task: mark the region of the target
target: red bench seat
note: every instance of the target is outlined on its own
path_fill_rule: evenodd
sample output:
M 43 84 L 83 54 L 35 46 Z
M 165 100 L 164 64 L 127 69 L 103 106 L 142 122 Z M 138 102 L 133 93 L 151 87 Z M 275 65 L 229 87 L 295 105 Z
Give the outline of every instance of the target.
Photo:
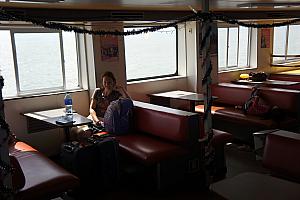
M 293 130 L 299 126 L 300 104 L 299 105 L 300 97 L 300 91 L 284 89 L 260 87 L 258 90 L 260 91 L 260 96 L 270 107 L 275 106 L 279 107 L 284 112 L 283 117 L 280 121 L 275 121 L 270 118 L 245 114 L 242 109 L 236 107 L 242 107 L 249 98 L 250 98 L 252 90 L 252 86 L 246 85 L 240 85 L 229 83 L 220 83 L 218 84 L 212 85 L 212 95 L 218 97 L 218 99 L 214 101 L 211 110 L 213 118 L 213 127 L 217 129 L 232 133 L 234 137 L 250 144 L 253 144 L 253 138 L 252 133 L 263 130 L 277 128 Z M 202 114 L 204 113 L 204 105 L 196 105 L 195 111 Z
M 10 155 L 14 156 L 18 161 L 20 165 L 22 171 L 25 177 L 25 184 L 15 195 L 14 199 L 27 200 L 42 199 L 46 199 L 58 196 L 71 189 L 77 188 L 79 185 L 79 179 L 75 176 L 71 174 L 36 150 L 27 144 L 23 142 L 17 142 L 14 146 L 10 148 Z
M 175 144 L 170 143 L 150 136 L 138 134 L 130 134 L 126 135 L 117 137 L 120 142 L 120 147 L 124 152 L 125 154 L 130 155 L 136 160 L 146 165 L 151 165 L 166 160 L 182 156 L 189 154 L 188 153 L 187 149 Z
M 195 113 L 188 112 L 151 104 L 142 102 L 134 101 L 133 122 L 133 126 L 132 130 L 129 134 L 117 137 L 120 145 L 120 150 L 145 164 L 151 164 L 158 163 L 164 160 L 178 156 L 185 155 L 198 148 L 198 141 L 200 134 L 200 117 Z
M 131 132 L 126 135 L 116 136 L 119 143 L 121 155 L 125 155 L 124 157 L 128 158 L 146 166 L 152 166 L 156 167 L 157 173 L 158 188 L 160 188 L 161 173 L 166 173 L 170 175 L 166 178 L 169 182 L 177 177 L 194 170 L 199 171 L 200 169 L 200 162 L 203 149 L 204 146 L 199 142 L 200 136 L 203 131 L 203 122 L 201 118 L 198 114 L 151 104 L 142 102 L 134 101 L 133 122 L 133 128 Z M 216 161 L 220 174 L 226 174 L 226 164 L 224 152 L 224 144 L 231 140 L 231 134 L 222 131 L 214 130 L 214 136 L 211 144 L 216 148 Z M 199 169 L 188 169 L 192 167 L 195 166 Z
M 300 199 L 300 161 L 298 157 L 300 153 L 300 134 L 282 130 L 277 130 L 277 131 L 269 133 L 267 135 L 264 151 L 263 160 L 263 166 L 269 169 L 271 175 L 252 172 L 246 172 L 238 175 L 212 184 L 210 188 L 213 192 L 225 199 L 255 199 L 259 200 L 270 199 L 276 199 L 280 200 L 283 199 L 296 200 Z

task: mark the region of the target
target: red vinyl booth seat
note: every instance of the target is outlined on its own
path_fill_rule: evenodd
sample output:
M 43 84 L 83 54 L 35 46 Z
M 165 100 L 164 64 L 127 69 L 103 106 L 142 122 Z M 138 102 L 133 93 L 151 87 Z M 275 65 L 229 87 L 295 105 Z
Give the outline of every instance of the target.
M 271 170 L 271 174 L 278 176 L 296 181 L 300 183 L 300 161 L 299 157 L 300 153 L 300 134 L 282 130 L 277 131 L 268 134 L 265 145 L 263 159 L 263 166 Z
M 295 74 L 270 74 L 269 77 L 269 79 L 275 80 L 290 81 L 300 82 L 300 76 Z
M 260 200 L 269 199 L 279 200 L 283 199 L 296 200 L 300 199 L 300 160 L 298 159 L 300 151 L 300 134 L 282 130 L 279 130 L 274 132 L 268 133 L 265 145 L 263 160 L 263 166 L 269 169 L 271 175 L 253 172 L 245 172 L 233 177 L 222 180 L 211 185 L 210 188 L 214 193 L 218 195 L 215 199 L 220 199 L 219 196 L 223 199 L 256 199 Z
M 142 102 L 134 101 L 133 126 L 133 130 L 129 134 L 122 136 L 118 136 L 117 139 L 119 140 L 120 150 L 141 162 L 145 164 L 149 165 L 180 156 L 186 155 L 197 148 L 200 130 L 200 119 L 197 114 L 165 107 Z
M 288 89 L 300 90 L 300 76 L 296 74 L 270 74 L 269 77 L 269 79 L 274 80 L 286 81 L 299 82 L 299 84 L 289 85 L 280 85 L 276 87 Z
M 292 130 L 299 125 L 299 121 L 300 107 L 299 103 L 300 97 L 300 91 L 276 88 L 272 88 L 260 87 L 259 89 L 261 98 L 271 107 L 274 106 L 278 106 L 284 113 L 284 118 L 278 122 L 275 121 L 270 118 L 265 118 L 261 116 L 257 116 L 245 114 L 243 110 L 236 106 L 242 107 L 250 97 L 252 89 L 252 86 L 246 85 L 240 85 L 229 83 L 220 83 L 218 84 L 212 85 L 212 95 L 218 97 L 218 99 L 214 101 L 211 111 L 213 116 L 213 127 L 233 134 L 235 138 L 237 138 L 252 144 L 253 140 L 252 133 L 262 130 L 269 129 L 279 128 Z M 204 113 L 204 105 L 197 105 L 194 110 L 199 113 Z
M 142 102 L 134 101 L 134 105 L 132 129 L 127 135 L 117 136 L 119 143 L 121 156 L 129 160 L 134 161 L 150 168 L 155 167 L 156 172 L 157 188 L 161 189 L 162 182 L 167 185 L 183 177 L 187 170 L 189 170 L 182 166 L 188 166 L 189 159 L 200 159 L 201 155 L 198 141 L 200 136 L 200 118 L 198 114 L 174 109 Z
M 178 157 L 179 156 L 183 156 L 188 154 L 188 150 L 178 145 L 168 142 L 147 136 L 148 135 L 137 134 L 133 133 L 133 134 L 126 135 L 117 137 L 120 142 L 120 148 L 127 153 L 126 154 L 136 158 L 134 159 L 147 165 L 152 165 L 160 162 L 166 160 Z
M 198 171 L 202 169 L 199 162 L 204 149 L 203 137 L 203 120 L 201 116 L 196 113 L 193 113 L 142 102 L 134 101 L 134 107 L 132 129 L 128 134 L 116 137 L 119 140 L 120 152 L 124 157 L 149 167 L 155 165 L 157 174 L 157 186 L 160 188 L 162 177 L 166 177 L 167 181 L 175 183 L 177 177 L 184 176 L 184 174 Z M 214 146 L 216 153 L 216 175 L 221 176 L 225 175 L 227 171 L 224 150 L 224 145 L 232 139 L 232 134 L 217 130 L 213 130 L 214 134 L 211 144 Z M 195 160 L 198 169 L 192 169 L 192 164 Z
M 15 157 L 18 161 L 25 178 L 25 185 L 15 194 L 14 199 L 27 200 L 34 200 L 47 199 L 58 196 L 67 191 L 71 189 L 77 188 L 79 185 L 79 179 L 62 168 L 32 147 L 27 144 L 23 142 L 17 142 L 14 146 L 10 148 L 10 155 Z

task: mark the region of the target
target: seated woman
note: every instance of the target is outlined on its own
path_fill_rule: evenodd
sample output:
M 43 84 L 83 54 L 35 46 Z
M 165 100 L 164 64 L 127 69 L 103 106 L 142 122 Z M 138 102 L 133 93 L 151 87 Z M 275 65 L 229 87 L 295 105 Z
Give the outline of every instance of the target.
M 110 104 L 111 102 L 120 98 L 120 97 L 129 98 L 130 98 L 129 94 L 127 92 L 123 87 L 119 86 L 116 85 L 116 79 L 113 74 L 112 72 L 108 71 L 102 75 L 102 87 L 95 90 L 92 96 L 89 110 L 90 114 L 88 117 L 89 119 L 93 120 L 94 125 L 99 126 L 103 126 L 103 118 L 107 108 Z M 71 138 L 77 140 L 91 136 L 92 132 L 89 127 L 86 125 L 84 126 L 83 126 L 72 128 L 71 135 L 72 133 Z M 74 133 L 75 131 L 75 136 L 73 135 Z

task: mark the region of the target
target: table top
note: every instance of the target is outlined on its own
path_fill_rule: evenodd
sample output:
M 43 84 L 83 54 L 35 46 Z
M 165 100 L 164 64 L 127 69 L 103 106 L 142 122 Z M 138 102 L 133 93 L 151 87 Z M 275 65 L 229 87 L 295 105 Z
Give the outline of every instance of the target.
M 192 92 L 177 90 L 174 91 L 164 92 L 161 93 L 149 94 L 149 96 L 160 97 L 171 98 L 175 99 L 179 99 L 193 101 L 204 101 L 204 96 L 205 95 Z M 213 99 L 218 98 L 213 96 Z
M 61 108 L 57 109 L 53 109 L 41 111 L 25 113 L 23 114 L 24 116 L 39 120 L 55 125 L 59 127 L 68 127 L 84 125 L 93 123 L 91 122 L 93 121 L 77 113 L 73 113 L 73 123 L 59 124 L 56 121 L 64 118 L 65 114 L 64 108 Z
M 287 86 L 300 84 L 300 82 L 290 81 L 274 80 L 268 79 L 265 81 L 258 81 L 244 80 L 240 80 L 232 81 L 232 83 L 239 84 L 245 84 L 254 85 L 258 84 L 265 85 L 278 85 Z
M 300 184 L 282 179 L 270 176 L 271 175 L 262 174 L 251 172 L 247 172 L 238 175 L 234 177 L 225 179 L 221 181 L 215 183 L 210 186 L 210 188 L 212 191 L 226 199 L 235 200 L 267 200 L 265 199 L 274 200 L 286 200 L 284 199 L 293 200 L 300 200 Z

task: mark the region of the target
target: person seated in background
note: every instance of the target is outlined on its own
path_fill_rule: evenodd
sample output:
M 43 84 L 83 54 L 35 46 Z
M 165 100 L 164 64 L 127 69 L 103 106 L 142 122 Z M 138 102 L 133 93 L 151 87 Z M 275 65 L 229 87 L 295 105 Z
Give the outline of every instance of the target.
M 103 87 L 101 88 L 97 88 L 93 93 L 90 105 L 90 116 L 93 121 L 95 125 L 100 126 L 103 122 L 103 118 L 107 108 L 111 102 L 120 98 L 120 97 L 129 98 L 131 98 L 130 97 L 127 92 L 123 87 L 119 86 L 116 85 L 116 80 L 112 72 L 106 71 L 102 76 L 102 83 Z
M 108 71 L 106 71 L 102 76 L 102 87 L 100 88 L 96 88 L 92 96 L 90 105 L 89 110 L 90 115 L 87 117 L 92 120 L 93 120 L 93 124 L 97 127 L 103 127 L 103 121 L 104 115 L 107 109 L 111 102 L 116 100 L 120 98 L 121 97 L 126 98 L 130 98 L 130 97 L 126 90 L 121 86 L 117 86 L 116 78 L 115 77 L 112 72 Z M 91 136 L 92 132 L 91 128 L 89 126 L 85 125 L 81 126 L 72 128 L 71 133 L 71 138 L 77 140 Z

